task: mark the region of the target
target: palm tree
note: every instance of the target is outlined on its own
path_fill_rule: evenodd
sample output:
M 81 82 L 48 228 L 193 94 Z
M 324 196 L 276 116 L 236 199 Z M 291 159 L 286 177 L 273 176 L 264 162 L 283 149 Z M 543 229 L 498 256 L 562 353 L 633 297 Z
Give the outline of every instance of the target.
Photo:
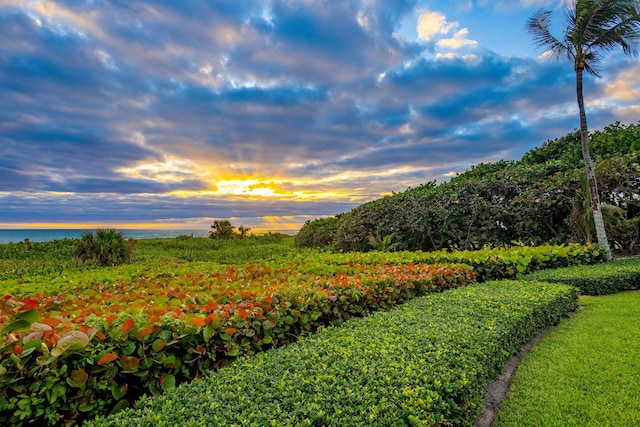
M 556 59 L 567 58 L 573 62 L 576 75 L 576 86 L 580 120 L 581 147 L 587 175 L 595 228 L 598 242 L 603 248 L 607 259 L 612 259 L 604 224 L 592 159 L 589 150 L 587 122 L 583 96 L 583 72 L 600 76 L 595 66 L 596 62 L 605 54 L 620 47 L 627 56 L 638 56 L 635 44 L 640 38 L 640 0 L 574 0 L 565 12 L 565 26 L 563 38 L 559 39 L 550 33 L 550 20 L 552 12 L 548 10 L 538 10 L 527 22 L 527 29 L 532 36 L 538 47 L 546 47 L 549 54 Z

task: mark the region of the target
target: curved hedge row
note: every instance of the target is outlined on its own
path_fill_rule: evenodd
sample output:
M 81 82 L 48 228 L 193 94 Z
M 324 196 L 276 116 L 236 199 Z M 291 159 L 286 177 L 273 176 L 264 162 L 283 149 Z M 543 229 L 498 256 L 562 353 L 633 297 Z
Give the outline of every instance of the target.
M 623 260 L 616 260 L 603 264 L 595 266 L 578 266 L 570 268 L 564 268 L 546 271 L 538 271 L 525 279 L 529 280 L 552 282 L 561 283 L 577 287 L 583 295 L 602 295 L 615 293 L 628 290 L 632 290 L 640 288 L 640 258 L 631 258 Z
M 558 322 L 560 318 L 577 308 L 577 290 L 573 287 L 537 282 L 514 281 L 510 282 L 493 282 L 452 290 L 415 299 L 391 311 L 351 320 L 340 327 L 333 327 L 288 346 L 267 352 L 249 359 L 240 359 L 203 380 L 196 380 L 162 396 L 142 399 L 135 407 L 106 418 L 102 417 L 86 424 L 91 427 L 177 425 L 189 427 L 287 425 L 306 426 L 329 425 L 372 426 L 406 425 L 425 426 L 445 425 L 472 426 L 481 409 L 486 386 L 501 370 L 508 357 L 545 327 Z

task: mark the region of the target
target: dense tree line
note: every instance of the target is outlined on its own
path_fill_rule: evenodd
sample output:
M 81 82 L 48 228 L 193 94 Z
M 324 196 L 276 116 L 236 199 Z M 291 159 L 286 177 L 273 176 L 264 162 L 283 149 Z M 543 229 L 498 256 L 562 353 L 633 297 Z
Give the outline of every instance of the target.
M 431 182 L 363 204 L 348 212 L 333 217 L 306 222 L 296 239 L 296 244 L 305 247 L 320 247 L 346 251 L 364 251 L 374 249 L 401 250 L 475 249 L 487 246 L 595 241 L 595 231 L 589 207 L 589 191 L 586 181 L 580 143 L 581 137 L 578 130 L 565 136 L 549 141 L 525 154 L 521 160 L 480 164 L 442 184 Z M 618 253 L 638 253 L 640 214 L 640 124 L 625 125 L 616 123 L 590 134 L 590 148 L 595 167 L 607 230 L 613 250 Z

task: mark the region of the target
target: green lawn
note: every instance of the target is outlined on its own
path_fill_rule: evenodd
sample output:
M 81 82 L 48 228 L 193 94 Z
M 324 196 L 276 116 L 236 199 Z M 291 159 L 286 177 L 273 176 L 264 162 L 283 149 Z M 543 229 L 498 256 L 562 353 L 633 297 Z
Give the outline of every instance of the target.
M 640 291 L 632 291 L 612 295 L 595 297 L 580 297 L 580 305 L 585 308 L 547 334 L 524 359 L 517 371 L 511 388 L 500 409 L 494 427 L 519 426 L 640 426 Z

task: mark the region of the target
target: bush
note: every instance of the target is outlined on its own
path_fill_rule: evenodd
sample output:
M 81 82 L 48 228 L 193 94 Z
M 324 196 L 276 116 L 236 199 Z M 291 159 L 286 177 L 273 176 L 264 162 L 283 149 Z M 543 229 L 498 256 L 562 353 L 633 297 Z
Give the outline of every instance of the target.
M 95 263 L 102 266 L 117 265 L 130 261 L 133 256 L 133 248 L 134 240 L 130 239 L 125 239 L 124 235 L 114 229 L 97 229 L 94 234 L 89 231 L 83 233 L 73 248 L 73 256 L 79 259 L 84 263 Z
M 324 248 L 333 247 L 337 231 L 338 221 L 338 217 L 328 217 L 330 218 L 317 219 L 313 221 L 307 220 L 294 239 L 296 247 L 317 248 Z
M 258 235 L 251 235 L 250 238 L 254 240 L 251 240 L 257 244 L 281 243 L 284 240 L 292 237 L 284 233 L 272 232 L 271 231 L 266 233 Z
M 326 236 L 325 240 L 331 242 L 331 249 L 346 251 L 367 251 L 372 249 L 369 240 L 370 236 L 393 236 L 396 250 L 473 250 L 485 247 L 517 244 L 538 245 L 545 243 L 558 244 L 584 240 L 571 216 L 580 188 L 579 178 L 584 172 L 579 145 L 578 131 L 528 152 L 520 162 L 506 161 L 478 165 L 446 182 L 437 185 L 433 182 L 365 203 L 341 215 L 334 237 Z M 612 205 L 620 213 L 608 223 L 608 235 L 613 244 L 612 249 L 618 253 L 631 254 L 639 252 L 640 232 L 638 221 L 628 222 L 638 216 L 638 178 L 640 174 L 640 124 L 625 126 L 618 123 L 591 134 L 590 141 L 602 206 Z M 312 223 L 306 226 L 312 230 Z
M 117 410 L 133 402 L 144 393 L 155 394 L 173 389 L 176 384 L 194 379 L 238 357 L 254 354 L 277 345 L 289 344 L 298 337 L 351 318 L 390 308 L 417 296 L 473 283 L 474 275 L 468 266 L 405 265 L 399 266 L 351 264 L 338 273 L 308 274 L 300 272 L 296 263 L 287 268 L 249 266 L 212 273 L 157 277 L 151 280 L 144 276 L 128 284 L 117 283 L 67 294 L 38 294 L 33 297 L 4 297 L 0 304 L 0 425 L 57 425 L 63 420 L 66 425 L 73 425 L 87 418 Z M 315 264 L 322 271 L 324 266 Z
M 562 283 L 577 287 L 583 295 L 602 295 L 615 293 L 627 290 L 639 289 L 640 285 L 640 258 L 631 258 L 623 260 L 616 260 L 595 266 L 582 266 L 543 271 L 537 272 L 525 278 L 529 280 Z
M 214 220 L 214 221 L 210 228 L 209 235 L 210 238 L 216 240 L 216 239 L 225 240 L 231 239 L 235 237 L 235 229 L 228 220 Z
M 321 260 L 328 265 L 342 265 L 357 262 L 361 263 L 408 264 L 415 263 L 438 264 L 444 263 L 465 264 L 472 267 L 478 281 L 483 281 L 515 278 L 538 270 L 601 262 L 604 260 L 599 246 L 591 244 L 585 245 L 571 244 L 558 246 L 546 245 L 535 247 L 518 246 L 520 247 L 483 249 L 474 251 L 395 252 L 391 253 L 378 251 L 363 253 L 325 253 L 321 255 Z
M 376 426 L 403 425 L 431 426 L 440 425 L 472 426 L 482 407 L 486 386 L 501 370 L 508 357 L 545 327 L 555 323 L 577 307 L 577 289 L 568 286 L 518 281 L 514 282 L 494 282 L 453 290 L 416 299 L 394 310 L 351 321 L 339 328 L 331 328 L 294 344 L 248 359 L 241 359 L 203 380 L 198 380 L 158 397 L 142 399 L 135 407 L 107 418 L 102 417 L 86 424 L 93 427 L 158 425 L 205 426 L 231 425 Z

